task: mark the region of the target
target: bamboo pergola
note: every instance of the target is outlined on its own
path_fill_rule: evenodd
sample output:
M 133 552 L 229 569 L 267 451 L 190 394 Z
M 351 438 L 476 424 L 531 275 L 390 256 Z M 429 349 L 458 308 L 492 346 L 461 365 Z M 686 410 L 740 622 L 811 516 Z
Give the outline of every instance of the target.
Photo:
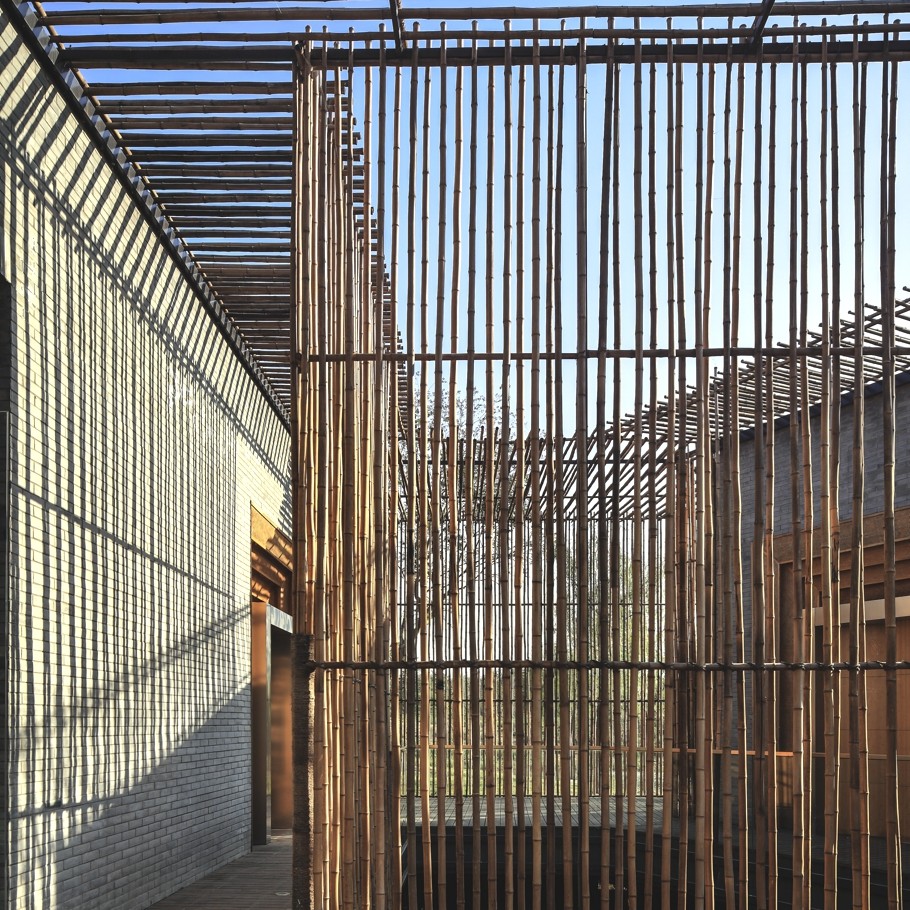
M 910 302 L 898 300 L 898 84 L 907 46 L 895 4 L 762 3 L 735 6 L 542 10 L 433 11 L 355 34 L 308 31 L 296 44 L 294 239 L 296 504 L 298 548 L 295 907 L 754 906 L 901 906 L 903 883 L 898 795 L 898 680 L 910 665 L 898 648 L 895 462 L 897 389 L 910 366 Z M 865 615 L 868 497 L 881 495 L 885 657 L 869 658 Z M 870 833 L 868 686 L 875 673 L 885 677 L 884 838 Z M 841 629 L 841 567 L 849 574 L 848 620 Z

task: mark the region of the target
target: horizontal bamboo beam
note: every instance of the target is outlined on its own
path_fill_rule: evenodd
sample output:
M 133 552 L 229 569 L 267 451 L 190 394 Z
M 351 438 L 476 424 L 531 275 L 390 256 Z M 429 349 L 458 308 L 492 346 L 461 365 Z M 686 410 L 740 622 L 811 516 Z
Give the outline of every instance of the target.
M 100 100 L 98 110 L 107 115 L 141 115 L 186 114 L 195 113 L 204 115 L 235 113 L 249 115 L 257 115 L 267 113 L 288 113 L 291 109 L 291 101 L 278 98 L 212 100 L 203 98 L 197 99 L 181 99 L 159 98 L 136 100 L 110 100 L 99 92 L 95 97 Z
M 445 362 L 475 360 L 479 362 L 498 361 L 506 359 L 513 361 L 532 361 L 535 356 L 544 361 L 559 361 L 566 362 L 595 359 L 602 357 L 609 359 L 633 359 L 637 357 L 661 360 L 670 356 L 670 350 L 661 348 L 637 350 L 633 348 L 608 348 L 558 352 L 543 349 L 537 353 L 512 351 L 505 353 L 501 351 L 486 352 L 482 351 L 446 351 L 438 353 L 413 352 L 409 353 L 389 353 L 381 355 L 386 360 L 413 360 L 417 362 L 433 362 L 437 360 Z M 704 359 L 709 357 L 720 358 L 726 353 L 733 357 L 760 356 L 784 360 L 791 357 L 792 349 L 784 347 L 759 348 L 743 346 L 732 348 L 677 348 L 671 353 L 678 358 Z M 341 361 L 348 356 L 359 362 L 375 360 L 380 354 L 356 352 L 348 355 L 311 355 L 311 361 L 324 356 L 328 362 Z M 857 351 L 851 345 L 829 349 L 833 357 L 853 357 Z M 798 347 L 795 353 L 801 357 L 819 358 L 823 356 L 820 348 Z M 864 346 L 863 351 L 864 356 L 882 356 L 882 347 Z M 910 356 L 910 346 L 896 346 L 892 349 L 896 356 Z
M 167 70 L 279 70 L 291 71 L 293 63 L 292 47 L 267 46 L 261 47 L 227 48 L 200 44 L 192 48 L 174 47 L 118 46 L 114 48 L 68 48 L 61 53 L 58 59 L 65 64 L 75 68 L 103 67 L 108 68 Z
M 292 143 L 292 137 L 289 131 L 286 135 L 251 135 L 243 130 L 233 133 L 218 134 L 196 133 L 192 134 L 167 132 L 163 130 L 152 133 L 133 132 L 118 124 L 117 128 L 125 145 L 136 148 L 201 147 L 206 147 L 206 154 L 222 154 L 208 151 L 209 146 L 225 146 L 256 149 L 266 147 L 286 148 L 289 154 Z M 259 155 L 254 150 L 253 155 Z
M 98 81 L 89 83 L 89 90 L 94 94 L 119 97 L 136 96 L 146 96 L 160 100 L 178 95 L 205 96 L 208 100 L 212 95 L 288 96 L 287 109 L 290 113 L 292 88 L 289 82 L 272 80 L 234 81 L 176 81 L 154 82 L 149 81 L 115 82 Z
M 194 174 L 212 176 L 268 177 L 275 176 L 288 176 L 292 173 L 290 164 L 258 167 L 244 164 L 195 164 L 191 167 L 168 164 L 163 165 L 148 163 L 141 166 L 140 174 L 150 175 L 190 176 Z
M 203 226 L 183 227 L 179 229 L 181 237 L 185 239 L 196 238 L 206 239 L 215 238 L 223 239 L 254 238 L 260 240 L 264 238 L 289 239 L 290 235 L 290 227 L 285 227 L 277 224 L 267 228 L 261 227 L 252 232 L 249 228 L 239 225 L 225 225 L 221 227 Z
M 230 187 L 227 187 L 228 192 L 213 194 L 209 191 L 193 193 L 171 190 L 158 192 L 158 199 L 166 209 L 171 211 L 175 208 L 199 209 L 201 211 L 209 211 L 208 206 L 221 204 L 271 206 L 275 203 L 288 203 L 288 198 L 285 194 L 264 192 L 260 193 L 252 192 L 242 193 L 232 192 Z
M 214 10 L 199 8 L 146 11 L 138 9 L 63 10 L 38 17 L 38 23 L 44 26 L 138 24 L 251 22 L 256 21 L 298 21 L 305 23 L 344 21 L 391 21 L 391 12 L 388 7 L 350 8 L 337 5 L 301 6 L 282 4 L 279 8 L 227 7 Z M 760 2 L 719 4 L 601 5 L 538 7 L 517 6 L 414 8 L 404 10 L 406 20 L 438 21 L 505 20 L 588 18 L 747 17 L 753 18 L 761 7 Z M 825 2 L 821 0 L 806 0 L 806 2 L 777 2 L 774 8 L 774 16 L 838 16 L 906 13 L 910 6 L 905 0 L 885 2 Z
M 279 164 L 290 160 L 289 154 L 277 151 L 260 151 L 252 150 L 225 150 L 217 152 L 217 160 L 225 164 L 236 163 L 248 163 L 254 165 L 261 163 L 272 163 Z M 159 150 L 157 154 L 161 160 L 167 163 L 176 162 L 210 162 L 215 155 L 210 150 L 202 149 L 176 151 L 166 150 Z
M 753 63 L 760 58 L 765 63 L 791 63 L 795 54 L 802 63 L 820 63 L 823 55 L 822 43 L 814 41 L 767 41 L 755 51 L 747 44 L 724 43 L 702 44 L 696 43 L 672 44 L 673 61 L 682 63 L 726 64 L 729 59 L 735 63 Z M 848 40 L 828 41 L 824 52 L 828 62 L 877 61 L 886 56 L 892 60 L 910 60 L 910 40 L 905 39 L 888 41 L 870 39 L 861 43 L 855 55 L 853 42 Z M 423 47 L 402 53 L 392 49 L 353 48 L 354 64 L 360 66 L 378 66 L 382 54 L 387 65 L 415 65 L 419 67 L 435 68 L 439 66 L 439 50 L 434 47 Z M 479 47 L 474 58 L 472 48 L 454 47 L 447 49 L 447 66 L 452 67 L 470 67 L 474 61 L 481 66 L 501 66 L 505 63 L 503 47 Z M 637 48 L 633 45 L 585 45 L 586 64 L 614 62 L 618 64 L 635 64 Z M 311 57 L 313 67 L 331 68 L 348 65 L 352 53 L 346 48 L 312 48 Z M 549 46 L 539 47 L 538 54 L 541 65 L 578 64 L 578 48 L 575 44 L 564 47 Z M 665 64 L 670 48 L 664 41 L 643 45 L 638 59 L 645 63 Z M 534 48 L 520 45 L 510 50 L 513 65 L 532 65 Z
M 868 660 L 851 663 L 844 661 L 820 662 L 749 662 L 743 661 L 702 663 L 675 661 L 597 660 L 580 661 L 574 660 L 522 660 L 484 659 L 464 660 L 364 661 L 310 661 L 304 667 L 304 672 L 348 670 L 360 671 L 490 669 L 514 670 L 519 669 L 583 670 L 648 670 L 652 671 L 704 673 L 788 672 L 800 670 L 824 673 L 854 671 L 910 670 L 910 661 L 884 661 Z
M 212 10 L 196 8 L 160 9 L 152 11 L 116 9 L 102 9 L 91 12 L 83 10 L 66 10 L 51 13 L 38 17 L 38 24 L 46 26 L 79 25 L 147 24 L 156 25 L 171 23 L 207 23 L 270 21 L 298 21 L 302 23 L 329 21 L 368 21 L 388 19 L 388 10 L 384 8 L 365 8 L 359 9 L 329 4 L 301 6 L 282 3 L 281 6 L 259 8 L 245 7 L 234 8 L 228 7 Z
M 230 129 L 235 132 L 293 131 L 293 120 L 289 117 L 266 117 L 252 116 L 248 117 L 190 116 L 174 115 L 165 119 L 158 116 L 138 117 L 119 117 L 115 126 L 121 132 L 136 130 L 191 130 L 199 132 L 214 130 Z
M 249 215 L 257 215 L 273 217 L 285 217 L 290 209 L 290 202 L 284 197 L 276 196 L 277 201 L 270 201 L 266 198 L 255 196 L 248 202 L 242 204 L 224 205 L 235 201 L 229 198 L 210 196 L 204 196 L 193 200 L 180 202 L 176 201 L 168 202 L 163 200 L 163 205 L 169 213 L 187 215 L 193 214 L 214 215 L 229 217 Z

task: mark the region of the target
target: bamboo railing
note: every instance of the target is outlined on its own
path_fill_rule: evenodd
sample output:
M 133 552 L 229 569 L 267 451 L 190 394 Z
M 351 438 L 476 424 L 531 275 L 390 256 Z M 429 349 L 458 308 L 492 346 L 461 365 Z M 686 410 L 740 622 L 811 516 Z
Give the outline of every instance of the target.
M 902 29 L 890 20 L 781 23 L 765 10 L 760 30 L 746 33 L 732 20 L 646 26 L 628 13 L 546 29 L 539 23 L 348 36 L 309 33 L 297 46 L 295 180 L 295 382 L 298 682 L 295 907 L 769 907 L 902 906 L 900 770 L 910 737 L 897 705 L 908 663 L 910 564 L 900 544 L 910 533 L 910 489 L 901 488 L 902 386 L 910 371 L 910 301 L 899 301 L 899 58 L 887 49 Z M 884 798 L 870 790 L 870 709 L 884 715 Z M 866 605 L 883 599 L 883 656 L 869 657 Z M 872 140 L 871 86 L 881 91 L 879 148 Z M 869 674 L 884 676 L 882 705 L 870 704 Z M 881 593 L 863 573 L 870 558 L 881 568 Z

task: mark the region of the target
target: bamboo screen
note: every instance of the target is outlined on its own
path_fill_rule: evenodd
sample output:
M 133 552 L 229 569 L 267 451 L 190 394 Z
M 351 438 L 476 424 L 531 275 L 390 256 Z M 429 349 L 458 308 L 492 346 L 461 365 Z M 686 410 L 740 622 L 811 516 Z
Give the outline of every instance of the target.
M 910 314 L 895 292 L 900 239 L 898 147 L 909 131 L 896 110 L 905 27 L 878 15 L 876 23 L 765 21 L 575 20 L 549 28 L 533 23 L 339 35 L 307 34 L 297 47 L 295 172 L 297 621 L 295 907 L 900 906 L 902 880 L 898 810 L 899 686 L 908 666 L 898 644 L 902 516 L 897 446 L 901 379 L 910 365 Z M 885 650 L 871 654 L 864 565 L 875 543 Z M 879 755 L 869 745 L 870 714 L 886 717 Z M 885 776 L 884 797 L 875 802 L 870 767 Z

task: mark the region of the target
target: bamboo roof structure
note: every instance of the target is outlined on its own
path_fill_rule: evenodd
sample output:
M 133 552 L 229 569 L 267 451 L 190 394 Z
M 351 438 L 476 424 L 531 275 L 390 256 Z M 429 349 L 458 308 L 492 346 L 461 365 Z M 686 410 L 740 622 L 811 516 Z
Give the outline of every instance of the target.
M 391 64 L 420 34 L 422 55 L 442 27 L 450 38 L 481 24 L 477 35 L 491 40 L 480 56 L 496 57 L 502 50 L 494 45 L 510 19 L 512 40 L 544 23 L 553 26 L 562 18 L 567 41 L 585 37 L 588 59 L 594 60 L 605 36 L 618 37 L 617 60 L 633 47 L 622 40 L 638 35 L 648 39 L 643 51 L 661 60 L 672 33 L 677 60 L 694 53 L 699 39 L 709 38 L 702 52 L 747 59 L 761 49 L 765 59 L 790 57 L 796 41 L 804 57 L 823 33 L 820 26 L 794 25 L 794 17 L 900 14 L 910 12 L 909 2 L 826 3 L 761 0 L 746 3 L 630 5 L 423 7 L 395 2 L 266 3 L 261 0 L 238 0 L 223 4 L 204 0 L 176 5 L 150 0 L 129 3 L 50 0 L 19 5 L 3 0 L 5 13 L 23 20 L 60 72 L 78 104 L 195 281 L 240 354 L 285 418 L 290 403 L 291 217 L 293 142 L 293 68 L 295 40 L 357 39 L 359 61 L 383 48 Z M 851 52 L 856 27 L 833 20 L 824 29 L 829 60 Z M 900 59 L 910 55 L 906 25 L 890 25 L 890 52 Z M 881 26 L 869 25 L 863 35 L 863 52 L 874 56 L 883 38 Z M 451 48 L 450 66 L 467 53 Z M 349 50 L 342 45 L 325 53 L 346 56 Z M 512 58 L 517 62 L 523 49 L 515 47 Z

